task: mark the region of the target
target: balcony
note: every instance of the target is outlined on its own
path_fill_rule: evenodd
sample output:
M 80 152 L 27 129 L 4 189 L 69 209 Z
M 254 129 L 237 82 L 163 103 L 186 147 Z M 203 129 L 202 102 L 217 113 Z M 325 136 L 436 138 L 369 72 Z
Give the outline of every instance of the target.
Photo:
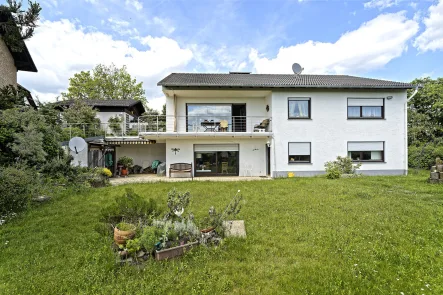
M 270 117 L 256 116 L 171 116 L 158 115 L 160 116 L 143 116 L 138 118 L 137 122 L 121 123 L 79 124 L 64 124 L 64 131 L 65 135 L 69 134 L 69 138 L 75 136 L 88 137 L 101 136 L 114 138 L 131 137 L 135 138 L 148 136 L 168 138 L 166 137 L 191 136 L 226 136 L 265 137 L 269 136 L 272 131 L 272 121 Z

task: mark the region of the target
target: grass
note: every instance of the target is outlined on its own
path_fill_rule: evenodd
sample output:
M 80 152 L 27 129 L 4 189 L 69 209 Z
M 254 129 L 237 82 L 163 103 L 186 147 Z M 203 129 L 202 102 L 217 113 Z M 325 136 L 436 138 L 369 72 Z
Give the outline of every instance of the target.
M 0 294 L 218 294 L 268 294 L 281 293 L 304 294 L 409 294 L 443 294 L 443 186 L 426 184 L 426 173 L 404 177 L 365 177 L 353 179 L 328 180 L 324 178 L 302 178 L 252 182 L 198 182 L 139 184 L 91 190 L 81 193 L 63 192 L 48 204 L 37 207 L 0 228 Z M 223 207 L 240 188 L 245 201 L 239 219 L 245 219 L 248 238 L 244 240 L 228 239 L 218 248 L 200 247 L 175 260 L 163 262 L 148 261 L 143 269 L 128 266 L 120 267 L 115 264 L 115 257 L 111 248 L 112 238 L 100 234 L 94 230 L 98 223 L 100 209 L 108 204 L 128 186 L 143 196 L 155 198 L 166 208 L 166 193 L 175 186 L 180 191 L 189 190 L 194 198 L 190 206 L 197 218 L 205 216 L 210 206 Z

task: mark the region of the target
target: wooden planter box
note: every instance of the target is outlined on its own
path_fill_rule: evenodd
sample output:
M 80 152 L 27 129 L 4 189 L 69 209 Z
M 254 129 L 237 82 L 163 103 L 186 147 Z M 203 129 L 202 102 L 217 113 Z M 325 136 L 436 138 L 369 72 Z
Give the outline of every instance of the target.
M 158 260 L 170 259 L 179 256 L 183 255 L 185 251 L 188 251 L 193 247 L 199 244 L 198 240 L 195 242 L 190 243 L 180 246 L 178 246 L 171 248 L 158 251 L 155 251 L 155 259 Z

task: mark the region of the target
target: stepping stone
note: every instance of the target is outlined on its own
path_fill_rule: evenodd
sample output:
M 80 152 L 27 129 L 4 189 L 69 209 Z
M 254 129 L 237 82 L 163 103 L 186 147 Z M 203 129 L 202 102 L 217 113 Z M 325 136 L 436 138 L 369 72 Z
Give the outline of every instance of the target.
M 225 221 L 223 225 L 226 228 L 225 233 L 226 237 L 235 237 L 246 238 L 246 233 L 244 220 L 235 220 L 231 221 Z

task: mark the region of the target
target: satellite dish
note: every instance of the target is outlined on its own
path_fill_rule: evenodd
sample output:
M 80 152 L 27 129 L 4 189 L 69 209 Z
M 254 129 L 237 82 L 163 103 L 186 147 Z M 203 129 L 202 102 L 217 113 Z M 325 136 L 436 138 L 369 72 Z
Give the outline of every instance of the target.
M 302 68 L 300 64 L 296 63 L 295 63 L 292 65 L 292 69 L 294 73 L 295 74 L 299 75 L 304 69 L 305 68 Z
M 73 137 L 69 142 L 69 149 L 77 154 L 85 149 L 87 145 L 86 141 L 83 138 L 79 137 Z

